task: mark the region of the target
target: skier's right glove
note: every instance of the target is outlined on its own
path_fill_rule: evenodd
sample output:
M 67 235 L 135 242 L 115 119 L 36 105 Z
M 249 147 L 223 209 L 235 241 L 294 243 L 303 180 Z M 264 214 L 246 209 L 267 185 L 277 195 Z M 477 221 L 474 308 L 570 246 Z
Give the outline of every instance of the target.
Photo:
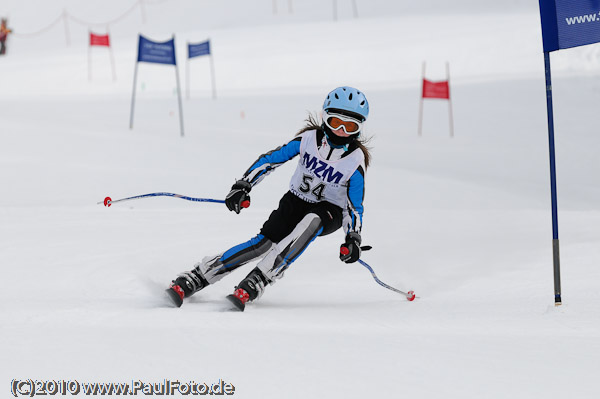
M 228 195 L 226 196 L 225 203 L 227 207 L 230 211 L 235 211 L 238 215 L 242 208 L 248 208 L 250 205 L 250 196 L 248 195 L 252 187 L 250 183 L 246 181 L 242 180 L 238 180 L 232 187 L 232 188 Z
M 356 262 L 360 258 L 361 252 L 361 246 L 360 248 L 361 241 L 361 237 L 358 233 L 354 232 L 349 232 L 346 237 L 345 243 L 340 246 L 340 260 L 346 263 L 352 263 Z

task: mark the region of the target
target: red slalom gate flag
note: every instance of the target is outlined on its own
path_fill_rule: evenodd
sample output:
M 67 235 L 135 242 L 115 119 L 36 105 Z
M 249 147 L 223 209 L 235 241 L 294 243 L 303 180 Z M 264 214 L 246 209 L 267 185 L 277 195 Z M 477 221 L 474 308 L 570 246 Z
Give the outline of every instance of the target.
M 449 91 L 449 81 L 433 82 L 426 79 L 423 79 L 422 98 L 429 98 L 448 99 L 450 98 Z
M 452 104 L 450 97 L 450 91 L 449 84 L 450 78 L 449 67 L 449 63 L 446 61 L 446 80 L 435 82 L 425 79 L 426 63 L 423 61 L 422 70 L 422 93 L 420 101 L 419 116 L 418 135 L 421 136 L 422 134 L 423 109 L 424 99 L 428 98 L 435 99 L 444 99 L 448 100 L 449 121 L 450 137 L 454 137 L 453 127 Z
M 104 35 L 97 35 L 93 33 L 90 33 L 90 46 L 105 46 L 110 47 L 110 43 L 109 36 L 108 34 Z

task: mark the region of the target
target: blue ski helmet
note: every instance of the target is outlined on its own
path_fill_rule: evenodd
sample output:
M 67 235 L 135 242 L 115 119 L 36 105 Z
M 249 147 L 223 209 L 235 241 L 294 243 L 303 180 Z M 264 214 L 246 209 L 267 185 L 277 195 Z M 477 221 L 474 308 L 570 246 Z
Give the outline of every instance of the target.
M 349 116 L 356 117 L 365 122 L 368 117 L 369 111 L 368 102 L 364 94 L 355 88 L 344 86 L 343 87 L 339 87 L 330 92 L 324 102 L 323 107 L 323 111 L 332 110 L 338 110 Z

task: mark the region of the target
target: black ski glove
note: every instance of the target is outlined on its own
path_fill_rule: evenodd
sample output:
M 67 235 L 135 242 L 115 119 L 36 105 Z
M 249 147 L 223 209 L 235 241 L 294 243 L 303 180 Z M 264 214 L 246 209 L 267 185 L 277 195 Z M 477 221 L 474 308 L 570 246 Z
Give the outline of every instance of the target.
M 352 263 L 357 262 L 361 255 L 361 248 L 360 246 L 361 242 L 361 235 L 355 232 L 349 232 L 346 237 L 345 243 L 340 246 L 340 260 L 346 263 Z
M 235 211 L 238 215 L 242 208 L 248 208 L 250 205 L 250 197 L 248 194 L 251 190 L 251 184 L 243 180 L 238 180 L 232 187 L 232 188 L 228 195 L 226 196 L 225 203 L 227 207 L 230 211 Z

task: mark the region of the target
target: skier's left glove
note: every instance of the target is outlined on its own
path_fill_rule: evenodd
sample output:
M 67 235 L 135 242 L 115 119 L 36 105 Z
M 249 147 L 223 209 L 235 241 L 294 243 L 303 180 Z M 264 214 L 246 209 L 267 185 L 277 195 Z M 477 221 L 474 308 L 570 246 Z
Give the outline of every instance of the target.
M 340 260 L 346 263 L 352 263 L 357 262 L 361 255 L 361 248 L 360 246 L 361 242 L 361 235 L 355 232 L 349 232 L 346 237 L 345 243 L 340 246 Z
M 252 187 L 250 183 L 246 181 L 242 180 L 238 180 L 232 187 L 232 188 L 228 195 L 226 196 L 225 203 L 227 207 L 230 211 L 235 211 L 238 215 L 242 208 L 248 208 L 250 205 L 250 196 L 248 195 Z

